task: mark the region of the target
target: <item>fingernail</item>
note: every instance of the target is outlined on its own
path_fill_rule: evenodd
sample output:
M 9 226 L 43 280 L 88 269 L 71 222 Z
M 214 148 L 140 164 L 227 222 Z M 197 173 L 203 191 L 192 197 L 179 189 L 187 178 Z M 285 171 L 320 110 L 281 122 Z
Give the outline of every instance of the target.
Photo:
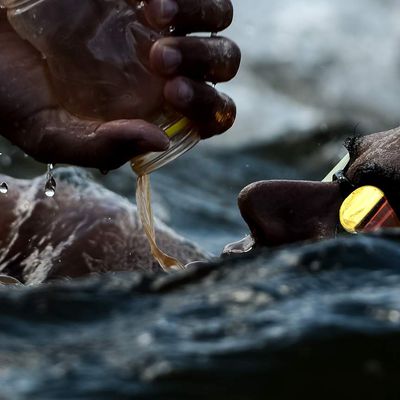
M 179 103 L 183 105 L 188 105 L 186 104 L 190 103 L 193 98 L 194 94 L 194 92 L 192 88 L 186 81 L 182 80 L 180 80 L 177 85 L 176 93 L 177 99 L 176 99 Z
M 171 73 L 175 71 L 177 67 L 181 64 L 182 60 L 182 56 L 180 52 L 176 49 L 172 47 L 167 46 L 163 46 L 162 51 L 162 59 L 164 68 L 166 73 Z
M 164 25 L 170 23 L 178 12 L 178 6 L 175 0 L 161 0 L 160 3 L 159 22 Z

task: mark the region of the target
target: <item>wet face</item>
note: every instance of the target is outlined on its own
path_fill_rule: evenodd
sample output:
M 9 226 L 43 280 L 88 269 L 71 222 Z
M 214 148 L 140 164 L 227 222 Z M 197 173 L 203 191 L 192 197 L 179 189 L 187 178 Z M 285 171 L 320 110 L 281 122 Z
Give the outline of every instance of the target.
M 305 181 L 263 181 L 254 183 L 243 189 L 239 196 L 238 202 L 241 213 L 257 243 L 266 246 L 276 246 L 306 240 L 317 240 L 332 237 L 336 234 L 339 224 L 339 210 L 344 198 L 338 183 L 334 182 L 328 183 Z M 346 177 L 357 187 L 365 185 L 371 185 L 379 187 L 383 191 L 396 212 L 400 214 L 400 193 L 398 189 L 400 182 L 400 127 L 393 130 L 361 137 L 348 139 L 345 144 L 349 152 L 350 161 L 345 170 Z

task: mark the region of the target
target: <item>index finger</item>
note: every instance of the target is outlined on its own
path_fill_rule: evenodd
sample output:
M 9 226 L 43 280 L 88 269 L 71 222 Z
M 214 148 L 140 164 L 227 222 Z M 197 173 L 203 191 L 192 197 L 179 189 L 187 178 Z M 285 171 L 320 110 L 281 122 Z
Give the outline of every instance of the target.
M 230 0 L 147 0 L 145 8 L 146 17 L 152 26 L 159 28 L 164 28 L 169 26 L 173 26 L 179 34 L 194 32 L 219 32 L 225 29 L 231 24 L 233 17 L 233 7 Z

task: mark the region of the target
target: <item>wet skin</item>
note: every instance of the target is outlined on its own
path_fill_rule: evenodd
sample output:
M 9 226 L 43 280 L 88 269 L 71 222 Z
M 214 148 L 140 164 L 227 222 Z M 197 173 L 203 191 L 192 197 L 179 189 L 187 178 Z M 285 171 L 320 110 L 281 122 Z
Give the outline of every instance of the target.
M 93 121 L 81 119 L 70 114 L 58 104 L 48 79 L 46 63 L 41 56 L 28 42 L 21 40 L 8 23 L 4 10 L 0 10 L 0 133 L 37 160 L 46 163 L 63 163 L 109 170 L 120 166 L 135 156 L 150 151 L 161 151 L 168 148 L 169 142 L 164 133 L 156 126 L 142 120 L 123 119 L 108 121 Z M 176 36 L 157 41 L 150 50 L 149 62 L 154 72 L 167 80 L 163 90 L 166 102 L 177 111 L 193 120 L 199 126 L 202 139 L 227 131 L 235 121 L 236 109 L 232 100 L 209 85 L 205 81 L 220 82 L 232 79 L 239 68 L 241 50 L 227 38 L 203 38 L 178 36 L 197 31 L 218 32 L 230 25 L 232 18 L 232 3 L 228 0 L 148 0 L 145 6 L 145 14 L 150 24 L 160 30 L 172 24 L 176 27 Z
M 339 222 L 339 209 L 344 199 L 338 184 L 306 181 L 291 181 L 278 180 L 256 182 L 243 189 L 239 196 L 238 202 L 241 213 L 257 243 L 262 246 L 277 246 L 301 241 L 325 239 L 332 237 L 336 234 Z M 400 181 L 400 127 L 390 131 L 372 134 L 367 136 L 348 139 L 345 144 L 350 154 L 350 161 L 345 172 L 348 179 L 353 182 L 355 186 L 372 185 L 376 186 L 383 190 L 395 211 L 400 213 L 400 195 L 398 189 Z

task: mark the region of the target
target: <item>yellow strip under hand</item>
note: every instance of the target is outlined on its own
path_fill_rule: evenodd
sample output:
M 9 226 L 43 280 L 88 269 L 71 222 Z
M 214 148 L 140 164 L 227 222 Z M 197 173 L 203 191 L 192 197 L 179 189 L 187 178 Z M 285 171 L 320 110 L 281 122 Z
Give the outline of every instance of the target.
M 187 118 L 183 118 L 165 130 L 166 135 L 170 138 L 172 138 L 173 137 L 187 126 L 188 126 L 190 122 Z

